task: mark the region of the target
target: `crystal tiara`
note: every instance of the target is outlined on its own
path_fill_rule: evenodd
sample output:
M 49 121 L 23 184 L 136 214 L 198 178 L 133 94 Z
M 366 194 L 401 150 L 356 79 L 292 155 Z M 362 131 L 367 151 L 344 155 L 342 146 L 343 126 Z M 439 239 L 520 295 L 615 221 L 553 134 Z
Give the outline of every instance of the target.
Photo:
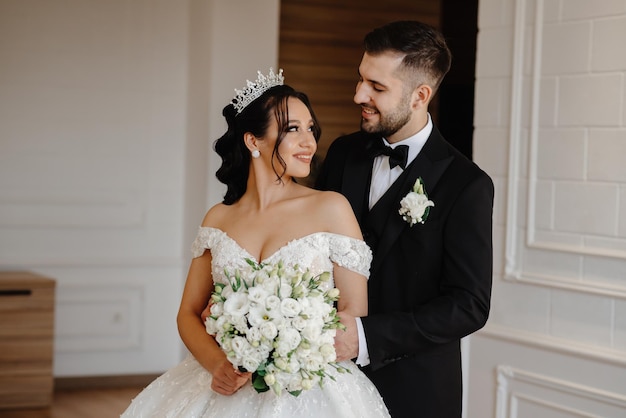
M 247 80 L 245 88 L 241 90 L 237 89 L 234 89 L 236 94 L 231 102 L 235 108 L 237 114 L 241 113 L 247 105 L 259 97 L 267 90 L 272 87 L 282 85 L 284 81 L 283 70 L 280 68 L 277 74 L 274 73 L 273 68 L 270 67 L 268 76 L 263 75 L 260 71 L 257 71 L 258 77 L 256 81 L 254 82 Z

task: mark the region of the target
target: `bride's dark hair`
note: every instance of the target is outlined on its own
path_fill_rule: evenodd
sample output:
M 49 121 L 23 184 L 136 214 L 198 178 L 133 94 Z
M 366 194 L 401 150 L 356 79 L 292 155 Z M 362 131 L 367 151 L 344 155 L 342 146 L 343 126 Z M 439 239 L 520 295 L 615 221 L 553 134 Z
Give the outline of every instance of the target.
M 286 165 L 278 150 L 279 146 L 288 130 L 289 120 L 287 102 L 289 98 L 293 97 L 303 102 L 308 109 L 313 120 L 313 133 L 317 143 L 321 135 L 321 129 L 314 113 L 307 95 L 294 89 L 287 85 L 280 85 L 269 89 L 243 109 L 238 115 L 232 103 L 225 106 L 222 113 L 228 125 L 227 132 L 214 142 L 214 149 L 222 160 L 222 164 L 216 173 L 217 179 L 228 187 L 224 197 L 223 203 L 229 205 L 237 202 L 246 191 L 251 155 L 244 142 L 244 134 L 248 132 L 259 138 L 265 136 L 273 117 L 276 119 L 278 127 L 278 136 L 272 154 L 272 166 L 277 177 L 277 181 L 281 181 L 286 171 Z M 279 173 L 274 165 L 274 156 L 276 156 L 282 169 Z

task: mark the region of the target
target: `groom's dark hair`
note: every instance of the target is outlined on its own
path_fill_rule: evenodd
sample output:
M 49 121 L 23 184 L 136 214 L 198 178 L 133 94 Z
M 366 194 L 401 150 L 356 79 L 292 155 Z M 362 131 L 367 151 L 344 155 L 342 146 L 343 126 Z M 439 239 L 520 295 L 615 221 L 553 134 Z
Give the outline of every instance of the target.
M 415 87 L 420 84 L 428 84 L 435 93 L 451 66 L 451 53 L 442 34 L 431 26 L 417 21 L 396 21 L 373 30 L 364 37 L 364 49 L 367 54 L 375 56 L 387 52 L 395 52 L 405 55 L 401 65 L 401 70 L 408 74 L 407 78 L 415 83 Z

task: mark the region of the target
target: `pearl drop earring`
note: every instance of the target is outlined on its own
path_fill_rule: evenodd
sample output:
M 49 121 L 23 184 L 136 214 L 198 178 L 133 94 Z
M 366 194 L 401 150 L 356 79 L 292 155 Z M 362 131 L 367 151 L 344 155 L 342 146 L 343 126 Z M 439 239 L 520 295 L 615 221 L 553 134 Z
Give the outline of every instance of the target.
M 252 158 L 256 158 L 255 159 L 260 157 L 260 155 L 261 155 L 259 150 L 258 149 L 254 149 L 256 150 L 253 150 L 251 154 Z

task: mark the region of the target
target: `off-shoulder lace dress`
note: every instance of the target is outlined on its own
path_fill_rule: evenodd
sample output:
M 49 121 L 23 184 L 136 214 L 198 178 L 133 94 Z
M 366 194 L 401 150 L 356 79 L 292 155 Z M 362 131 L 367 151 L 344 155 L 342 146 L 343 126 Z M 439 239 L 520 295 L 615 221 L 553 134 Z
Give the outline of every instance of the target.
M 285 418 L 300 417 L 335 417 L 339 418 L 354 417 L 390 417 L 377 390 L 365 375 L 351 362 L 342 363 L 351 373 L 334 373 L 335 380 L 325 379 L 322 387 L 317 386 L 310 390 L 303 392 L 297 397 L 284 393 L 278 397 L 271 391 L 258 394 L 249 383 L 231 396 L 220 395 L 211 390 L 212 375 L 190 355 L 181 363 L 164 373 L 141 392 L 122 415 L 123 418 L 135 417 L 150 418 L 165 417 L 169 418 L 248 417 L 281 417 Z M 257 260 L 224 232 L 216 228 L 201 227 L 192 246 L 193 257 L 201 256 L 205 250 L 211 250 L 213 279 L 217 282 L 226 282 L 224 271 L 244 267 L 246 258 L 267 263 L 280 261 L 307 267 L 315 274 L 332 271 L 333 263 L 368 277 L 371 258 L 371 251 L 364 242 L 345 236 L 324 232 L 314 233 L 291 241 L 264 260 Z M 334 286 L 332 279 L 328 286 Z

